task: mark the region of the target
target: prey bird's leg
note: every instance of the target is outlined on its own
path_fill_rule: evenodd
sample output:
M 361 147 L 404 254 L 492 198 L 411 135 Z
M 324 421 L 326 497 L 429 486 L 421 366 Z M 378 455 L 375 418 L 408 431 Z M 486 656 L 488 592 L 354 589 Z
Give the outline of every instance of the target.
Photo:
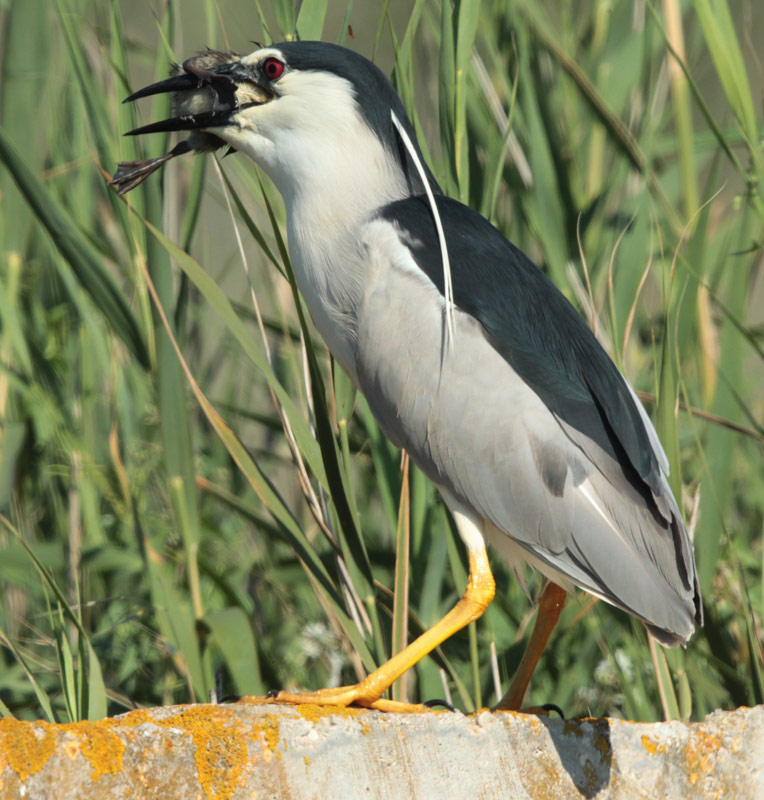
M 108 185 L 117 187 L 117 192 L 120 196 L 125 194 L 139 185 L 150 175 L 174 157 L 190 152 L 191 148 L 187 141 L 181 141 L 170 152 L 160 157 L 143 161 L 125 162 L 119 162 L 115 173 Z
M 566 598 L 566 592 L 558 585 L 550 581 L 546 584 L 539 599 L 539 608 L 531 637 L 520 663 L 514 675 L 508 691 L 493 710 L 519 710 L 527 690 L 532 675 L 550 636 L 558 620 Z
M 348 705 L 353 704 L 384 711 L 422 711 L 422 706 L 385 700 L 379 698 L 402 674 L 452 635 L 481 616 L 494 597 L 495 585 L 488 561 L 485 545 L 474 547 L 468 545 L 469 563 L 469 576 L 467 586 L 463 596 L 448 614 L 399 653 L 371 673 L 358 685 L 293 694 L 281 692 L 270 702 L 291 704 Z

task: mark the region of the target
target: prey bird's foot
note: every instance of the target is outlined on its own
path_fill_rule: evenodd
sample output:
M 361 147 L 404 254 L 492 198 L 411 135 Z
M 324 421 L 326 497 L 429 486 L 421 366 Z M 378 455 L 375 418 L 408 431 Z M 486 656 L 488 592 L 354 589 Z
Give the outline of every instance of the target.
M 191 150 L 190 145 L 184 140 L 178 144 L 167 154 L 157 158 L 140 161 L 126 162 L 119 162 L 115 173 L 108 185 L 116 187 L 117 193 L 121 196 L 140 185 L 146 178 L 174 157 L 185 154 Z
M 143 161 L 123 162 L 118 162 L 116 172 L 107 185 L 116 187 L 118 195 L 122 196 L 138 186 L 150 175 L 168 161 L 170 156 L 166 155 L 162 157 Z

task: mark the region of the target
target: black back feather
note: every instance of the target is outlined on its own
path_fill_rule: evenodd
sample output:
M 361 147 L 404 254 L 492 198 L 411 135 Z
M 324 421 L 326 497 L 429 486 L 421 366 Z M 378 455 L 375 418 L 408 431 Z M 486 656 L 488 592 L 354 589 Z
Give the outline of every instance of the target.
M 660 467 L 638 407 L 619 371 L 575 309 L 543 272 L 477 212 L 443 195 L 436 200 L 447 240 L 455 304 L 480 322 L 490 342 L 555 415 L 596 442 L 604 450 L 622 465 L 627 478 L 648 499 L 647 486 L 657 498 L 663 494 Z M 381 217 L 396 224 L 405 234 L 415 262 L 443 294 L 442 260 L 432 213 L 425 197 L 411 197 L 389 205 L 379 211 Z

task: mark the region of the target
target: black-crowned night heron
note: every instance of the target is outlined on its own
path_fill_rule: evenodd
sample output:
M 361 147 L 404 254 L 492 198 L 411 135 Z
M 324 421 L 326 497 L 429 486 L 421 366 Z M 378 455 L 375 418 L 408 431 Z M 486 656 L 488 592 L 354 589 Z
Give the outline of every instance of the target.
M 379 698 L 394 680 L 440 643 L 483 613 L 496 591 L 486 552 L 487 541 L 514 567 L 528 561 L 548 578 L 528 650 L 500 707 L 519 708 L 533 670 L 561 609 L 566 592 L 577 586 L 641 619 L 653 636 L 666 645 L 686 643 L 703 617 L 692 544 L 666 479 L 668 463 L 654 429 L 634 392 L 574 309 L 541 270 L 479 214 L 444 195 L 423 160 L 404 107 L 385 75 L 364 57 L 338 46 L 316 42 L 289 42 L 259 49 L 244 57 L 209 50 L 186 62 L 181 72 L 128 98 L 174 91 L 174 118 L 131 132 L 192 130 L 191 136 L 162 159 L 121 165 L 113 182 L 124 193 L 172 156 L 227 145 L 255 160 L 273 180 L 286 203 L 289 247 L 297 283 L 318 329 L 334 357 L 364 394 L 383 431 L 437 486 L 454 519 L 469 556 L 470 576 L 463 598 L 442 620 L 356 686 L 278 697 L 287 702 L 352 703 L 387 709 L 399 707 Z

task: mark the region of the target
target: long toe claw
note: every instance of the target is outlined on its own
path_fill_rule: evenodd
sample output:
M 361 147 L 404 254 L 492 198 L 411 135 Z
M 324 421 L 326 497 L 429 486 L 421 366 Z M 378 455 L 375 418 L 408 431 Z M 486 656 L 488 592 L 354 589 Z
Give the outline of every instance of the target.
M 565 720 L 565 715 L 561 708 L 557 704 L 551 703 L 546 703 L 541 706 L 542 709 L 547 712 L 555 712 L 559 715 L 561 719 Z
M 452 712 L 456 711 L 455 707 L 450 703 L 445 700 L 439 699 L 432 699 L 427 701 L 422 704 L 428 708 L 433 708 L 437 706 L 441 706 Z

